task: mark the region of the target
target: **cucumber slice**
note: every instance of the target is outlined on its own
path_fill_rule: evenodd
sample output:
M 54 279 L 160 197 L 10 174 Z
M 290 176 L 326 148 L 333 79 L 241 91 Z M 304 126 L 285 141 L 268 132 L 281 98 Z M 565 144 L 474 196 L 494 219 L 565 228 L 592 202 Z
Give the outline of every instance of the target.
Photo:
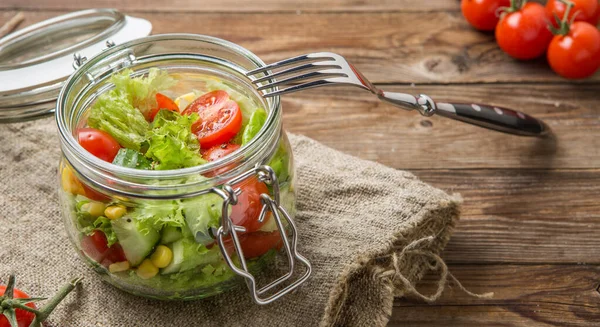
M 214 246 L 210 249 L 189 239 L 182 239 L 173 243 L 170 247 L 173 253 L 173 258 L 171 262 L 168 266 L 161 270 L 161 274 L 168 274 L 187 271 L 203 265 L 218 263 L 222 260 L 222 257 L 218 246 Z
M 160 238 L 160 233 L 152 227 L 152 225 L 146 221 L 140 221 L 126 215 L 119 219 L 113 220 L 111 224 L 116 236 L 124 251 L 126 257 L 132 266 L 137 266 L 150 254 Z
M 172 243 L 179 240 L 183 238 L 183 234 L 180 228 L 178 227 L 168 226 L 162 229 L 161 243 L 164 244 Z

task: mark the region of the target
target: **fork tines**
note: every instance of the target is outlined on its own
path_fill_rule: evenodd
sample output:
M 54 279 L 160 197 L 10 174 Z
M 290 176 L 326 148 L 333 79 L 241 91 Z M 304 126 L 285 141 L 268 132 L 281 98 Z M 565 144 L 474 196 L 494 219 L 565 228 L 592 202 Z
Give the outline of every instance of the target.
M 349 76 L 343 69 L 348 65 L 342 57 L 333 53 L 322 52 L 303 55 L 273 63 L 253 70 L 246 73 L 246 76 L 251 77 L 258 74 L 264 73 L 264 76 L 258 78 L 251 81 L 257 86 L 257 90 L 262 91 L 280 86 L 292 85 L 280 90 L 276 89 L 263 95 L 265 97 L 270 97 L 300 90 L 329 84 L 336 83 L 335 78 L 343 78 Z M 269 71 L 289 66 L 293 67 L 272 73 Z M 286 77 L 280 80 L 274 80 L 280 77 Z

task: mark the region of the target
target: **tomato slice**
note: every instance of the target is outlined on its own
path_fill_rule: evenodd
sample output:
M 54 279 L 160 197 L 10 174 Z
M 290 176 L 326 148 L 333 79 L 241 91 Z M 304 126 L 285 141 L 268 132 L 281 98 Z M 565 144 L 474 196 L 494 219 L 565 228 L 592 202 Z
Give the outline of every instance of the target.
M 281 249 L 283 242 L 279 230 L 272 232 L 258 232 L 246 234 L 238 234 L 243 253 L 246 259 L 256 258 L 266 253 L 272 249 Z M 229 253 L 233 253 L 234 249 L 233 242 L 230 237 L 224 240 L 224 244 Z
M 21 309 L 16 309 L 15 311 L 18 327 L 29 327 L 35 317 L 34 313 Z M 13 291 L 13 298 L 17 299 L 19 298 L 23 299 L 24 298 L 31 298 L 27 294 L 15 288 Z M 11 326 L 8 320 L 4 315 L 0 314 L 0 327 L 11 327 Z M 4 295 L 6 290 L 6 286 L 0 286 L 0 296 Z M 31 308 L 36 308 L 35 304 L 30 302 L 25 305 Z
M 81 241 L 81 246 L 84 253 L 93 260 L 100 263 L 106 267 L 113 263 L 118 262 L 126 261 L 126 257 L 122 248 L 117 242 L 110 247 L 108 247 L 108 242 L 105 234 L 101 230 L 96 230 L 90 235 L 84 236 Z
M 205 151 L 201 150 L 202 157 L 208 161 L 215 161 L 228 155 L 234 152 L 240 148 L 240 145 L 228 143 L 223 144 L 214 146 Z
M 201 148 L 209 148 L 230 141 L 240 131 L 242 123 L 242 114 L 238 105 L 235 101 L 231 100 L 228 93 L 222 90 L 216 90 L 203 95 L 192 102 L 187 106 L 183 113 L 188 115 L 194 113 L 198 113 L 200 117 L 198 121 L 192 125 L 192 132 L 197 135 Z
M 82 128 L 77 131 L 78 141 L 82 147 L 95 156 L 105 161 L 112 162 L 116 156 L 121 146 L 111 135 L 103 131 L 91 128 Z
M 162 109 L 164 109 L 172 111 L 179 112 L 179 108 L 175 102 L 173 100 L 166 96 L 160 93 L 156 94 L 157 107 L 151 110 L 149 114 L 149 117 L 150 121 L 153 121 L 157 113 Z
M 242 191 L 238 197 L 238 203 L 232 206 L 231 215 L 232 222 L 236 225 L 245 227 L 247 233 L 249 233 L 257 231 L 266 223 L 267 219 L 262 222 L 258 221 L 259 216 L 263 205 L 261 204 L 260 195 L 263 193 L 269 194 L 267 186 L 256 177 L 252 177 L 238 184 L 233 185 L 234 189 L 239 187 Z

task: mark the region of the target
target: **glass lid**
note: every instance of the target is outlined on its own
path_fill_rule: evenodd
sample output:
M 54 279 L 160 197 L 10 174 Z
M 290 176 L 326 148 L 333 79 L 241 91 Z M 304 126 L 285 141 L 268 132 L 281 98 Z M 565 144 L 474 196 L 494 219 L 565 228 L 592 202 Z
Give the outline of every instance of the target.
M 146 20 L 125 15 L 113 9 L 91 9 L 66 14 L 32 25 L 0 39 L 0 122 L 12 122 L 36 118 L 54 112 L 56 98 L 65 79 L 73 73 L 74 54 L 78 53 L 80 58 L 90 58 L 112 45 L 122 43 L 149 35 L 152 27 L 151 23 Z

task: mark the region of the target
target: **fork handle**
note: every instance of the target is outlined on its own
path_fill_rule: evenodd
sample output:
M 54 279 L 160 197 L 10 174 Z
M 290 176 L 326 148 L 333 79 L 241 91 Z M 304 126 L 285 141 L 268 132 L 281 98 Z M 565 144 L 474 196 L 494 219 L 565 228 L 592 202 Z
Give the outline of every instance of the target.
M 542 136 L 546 134 L 549 129 L 543 122 L 522 112 L 506 108 L 481 104 L 453 103 L 434 102 L 429 96 L 422 94 L 416 97 L 408 94 L 381 91 L 378 95 L 382 100 L 389 102 L 404 109 L 416 109 L 424 116 L 430 116 L 434 114 L 486 128 L 506 133 L 524 136 Z

